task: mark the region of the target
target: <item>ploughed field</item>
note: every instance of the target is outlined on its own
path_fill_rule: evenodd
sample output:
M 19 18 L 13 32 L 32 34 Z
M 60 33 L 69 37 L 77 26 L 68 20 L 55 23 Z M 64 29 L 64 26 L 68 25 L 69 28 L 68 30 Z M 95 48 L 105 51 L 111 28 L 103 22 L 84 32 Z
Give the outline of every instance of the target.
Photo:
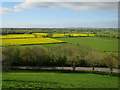
M 53 72 L 46 72 L 48 71 L 40 72 L 32 72 L 30 71 L 26 72 L 28 71 L 23 72 L 25 71 L 19 72 L 21 71 L 18 71 L 14 72 L 9 72 L 5 73 L 5 72 L 3 73 L 2 82 L 2 87 L 5 88 L 118 88 L 118 77 L 112 76 L 92 74 L 75 73 L 69 73 Z

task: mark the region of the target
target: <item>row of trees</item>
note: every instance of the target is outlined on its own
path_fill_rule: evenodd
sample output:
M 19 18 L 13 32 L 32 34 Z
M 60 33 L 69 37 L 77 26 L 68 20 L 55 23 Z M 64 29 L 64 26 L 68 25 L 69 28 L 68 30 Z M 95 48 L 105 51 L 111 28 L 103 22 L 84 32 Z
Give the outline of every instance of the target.
M 87 46 L 81 46 L 73 47 L 75 46 L 63 47 L 59 46 L 55 48 L 48 49 L 39 47 L 38 46 L 28 47 L 23 47 L 7 46 L 9 47 L 5 47 L 2 51 L 3 67 L 4 68 L 12 69 L 10 68 L 13 66 L 35 66 L 39 67 L 44 66 L 52 66 L 50 67 L 58 66 L 62 66 L 60 67 L 67 66 L 72 66 L 73 70 L 74 71 L 77 66 L 88 66 L 93 67 L 93 71 L 95 67 L 98 66 L 100 67 L 107 66 L 109 67 L 111 72 L 113 67 L 117 67 L 119 66 L 118 63 L 119 61 L 117 56 L 113 54 L 109 53 L 110 54 L 103 54 L 90 48 Z
M 120 37 L 116 35 L 112 36 L 104 35 L 95 35 L 98 37 L 110 38 L 113 38 L 120 39 Z
M 51 33 L 49 32 L 56 33 L 88 33 L 91 34 L 89 33 L 94 34 L 107 34 L 114 33 L 118 33 L 118 29 L 114 29 L 110 28 L 106 29 L 102 28 L 101 29 L 89 28 L 2 28 L 2 32 L 0 32 L 0 34 L 4 35 L 11 34 L 23 34 L 27 33 L 25 34 L 39 33 Z

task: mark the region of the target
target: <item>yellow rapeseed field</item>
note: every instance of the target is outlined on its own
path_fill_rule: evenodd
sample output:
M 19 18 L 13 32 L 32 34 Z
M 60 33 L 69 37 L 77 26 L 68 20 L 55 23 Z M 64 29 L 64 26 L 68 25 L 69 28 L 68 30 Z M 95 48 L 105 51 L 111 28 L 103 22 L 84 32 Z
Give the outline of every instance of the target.
M 71 36 L 75 37 L 86 36 L 96 36 L 93 34 L 70 34 L 66 33 L 68 34 L 52 34 L 51 38 L 52 37 L 64 37 Z M 42 37 L 46 37 L 47 35 L 47 33 L 32 33 L 32 34 L 37 36 L 38 38 Z
M 89 36 L 95 36 L 95 34 L 89 34 Z
M 65 37 L 65 35 L 63 34 L 53 34 L 52 37 Z
M 0 36 L 1 41 L 2 39 L 2 45 L 0 42 L 0 46 L 13 45 L 21 45 L 36 44 L 43 44 L 47 43 L 45 44 L 50 43 L 60 43 L 64 41 L 62 41 L 50 38 L 45 38 L 47 35 L 47 33 L 34 33 L 32 34 L 14 34 L 4 35 Z M 96 36 L 93 34 L 70 34 L 66 33 L 68 34 L 52 34 L 52 37 L 61 37 L 72 36 L 74 37 L 79 36 L 77 37 L 82 36 Z
M 35 38 L 35 36 L 31 34 L 10 34 L 8 35 L 4 35 L 0 36 L 0 38 L 4 39 L 17 38 Z
M 62 43 L 63 41 L 58 40 L 50 38 L 27 38 L 25 39 L 2 39 L 2 44 L 0 46 L 14 45 L 22 45 L 35 44 L 39 44 L 52 43 Z
M 93 34 L 74 34 L 76 33 L 72 34 L 64 33 L 66 34 L 52 34 L 51 38 L 52 37 L 64 37 L 71 36 L 75 37 L 86 36 L 96 36 Z M 47 33 L 33 33 L 31 34 L 36 35 L 37 38 L 45 37 L 49 34 Z

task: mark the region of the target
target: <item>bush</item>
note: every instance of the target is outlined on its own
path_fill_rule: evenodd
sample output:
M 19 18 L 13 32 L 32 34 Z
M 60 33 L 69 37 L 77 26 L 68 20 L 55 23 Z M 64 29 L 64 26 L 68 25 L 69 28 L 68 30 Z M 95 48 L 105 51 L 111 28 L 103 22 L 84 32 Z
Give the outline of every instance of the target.
M 117 56 L 112 54 L 105 54 L 104 56 L 99 52 L 92 49 L 86 46 L 76 46 L 63 47 L 59 46 L 53 49 L 47 49 L 35 46 L 31 47 L 26 47 L 10 46 L 6 46 L 8 47 L 4 47 L 4 49 L 2 51 L 3 65 L 3 69 L 7 69 L 7 70 L 11 69 L 12 66 L 27 66 L 27 69 L 30 66 L 37 66 L 39 70 L 40 68 L 38 67 L 45 66 L 49 66 L 53 67 L 58 66 L 64 67 L 62 66 L 72 66 L 73 70 L 74 71 L 77 66 L 92 66 L 94 71 L 94 67 L 97 66 L 107 66 L 109 67 L 111 71 L 110 71 L 112 74 L 112 69 L 113 67 L 117 67 L 118 69 L 118 63 L 119 61 Z

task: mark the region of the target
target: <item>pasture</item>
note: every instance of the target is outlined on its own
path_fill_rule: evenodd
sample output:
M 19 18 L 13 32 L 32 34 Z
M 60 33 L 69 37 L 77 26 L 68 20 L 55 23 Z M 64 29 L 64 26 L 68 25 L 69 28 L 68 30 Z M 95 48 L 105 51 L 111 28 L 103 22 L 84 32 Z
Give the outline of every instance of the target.
M 67 42 L 68 42 L 68 44 L 76 45 L 80 44 L 78 45 L 86 45 L 90 47 L 98 50 L 103 52 L 104 51 L 112 51 L 110 52 L 115 51 L 117 52 L 118 50 L 118 39 L 110 39 L 106 38 L 94 37 L 77 37 L 79 38 L 75 37 L 77 38 L 59 38 L 56 40 L 61 40 Z
M 50 48 L 58 46 L 71 46 L 71 45 L 75 46 L 82 45 L 86 45 L 92 48 L 101 52 L 107 51 L 106 52 L 118 53 L 118 39 L 103 38 L 97 37 L 64 37 L 62 38 L 54 38 L 54 39 L 66 42 L 68 43 L 53 44 L 49 44 L 39 45 L 39 46 L 47 48 Z
M 4 88 L 10 88 L 12 88 L 10 89 L 15 88 L 118 88 L 118 77 L 102 75 L 91 74 L 75 73 L 69 73 L 53 72 L 46 72 L 48 71 L 40 72 L 35 72 L 27 71 L 29 72 L 25 71 L 24 73 L 24 71 L 20 72 L 21 71 L 17 71 L 15 72 L 11 72 L 5 73 L 4 71 L 2 79 L 4 80 L 2 80 L 3 85 L 2 85 L 4 90 Z

